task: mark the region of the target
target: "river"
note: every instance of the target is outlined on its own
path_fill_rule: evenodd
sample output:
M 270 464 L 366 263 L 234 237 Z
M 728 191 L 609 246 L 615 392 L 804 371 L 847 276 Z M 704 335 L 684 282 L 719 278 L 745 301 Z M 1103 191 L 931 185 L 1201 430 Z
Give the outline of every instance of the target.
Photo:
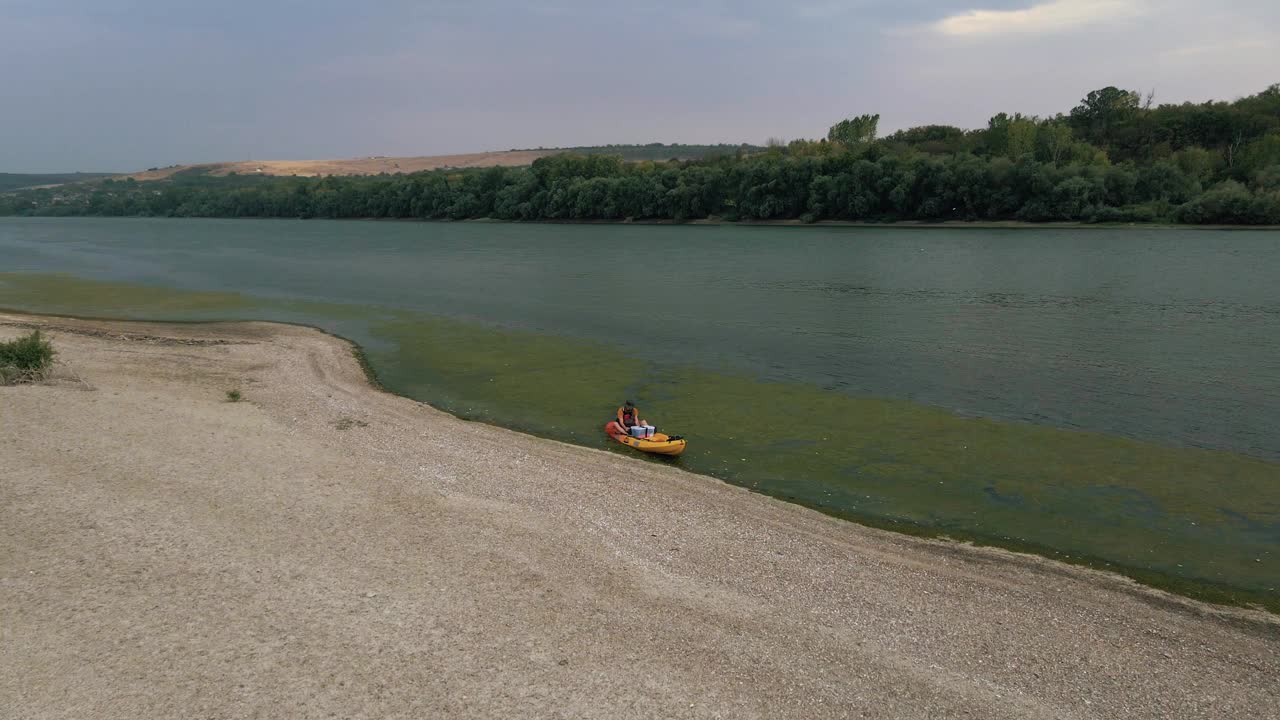
M 691 438 L 682 466 L 844 516 L 1077 557 L 1160 576 L 1274 594 L 1280 568 L 1280 233 L 1177 229 L 984 229 L 585 225 L 307 221 L 0 218 L 0 306 L 26 310 L 154 319 L 272 319 L 313 324 L 357 341 L 388 388 L 464 415 L 590 446 L 606 446 L 599 428 L 619 402 L 633 398 L 656 425 Z

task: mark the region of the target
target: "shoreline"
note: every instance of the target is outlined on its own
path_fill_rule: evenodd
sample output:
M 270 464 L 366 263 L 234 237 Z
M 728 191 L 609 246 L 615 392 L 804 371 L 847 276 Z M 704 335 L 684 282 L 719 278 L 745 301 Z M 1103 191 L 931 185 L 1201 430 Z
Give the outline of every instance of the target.
M 496 219 L 475 219 L 443 222 L 477 222 L 551 224 L 655 225 L 692 226 L 862 228 L 869 229 L 1000 229 L 1022 230 L 1027 229 L 1062 229 L 1099 230 L 1112 229 L 1223 230 L 1280 231 L 1280 225 L 1197 225 L 1170 223 L 1113 223 L 994 221 L 963 221 L 953 220 L 932 222 L 918 220 L 886 222 L 823 220 L 807 223 L 797 219 L 731 221 L 713 219 L 699 219 L 683 221 L 665 220 L 556 220 L 512 221 Z
M 0 679 L 0 693 L 26 714 L 65 714 L 108 704 L 123 715 L 246 714 L 288 702 L 312 712 L 495 715 L 834 717 L 860 710 L 878 716 L 1084 717 L 1124 706 L 1126 717 L 1258 717 L 1279 698 L 1280 618 L 1258 611 L 1213 606 L 1139 585 L 1121 576 L 998 549 L 913 537 L 858 525 L 683 470 L 463 420 L 368 384 L 353 342 L 301 326 L 259 322 L 190 324 L 87 320 L 0 311 L 0 338 L 9 339 L 33 324 L 44 328 L 60 352 L 59 374 L 49 384 L 0 388 L 0 445 L 24 462 L 0 467 L 1 537 L 0 604 L 13 611 L 4 641 L 19 670 Z M 242 403 L 222 397 L 233 386 L 244 391 Z
M 965 221 L 951 220 L 934 222 L 918 220 L 882 222 L 835 220 L 821 220 L 807 223 L 797 219 L 731 221 L 707 218 L 677 221 L 669 219 L 559 219 L 511 220 L 494 218 L 442 219 L 362 217 L 357 218 L 285 217 L 162 216 L 130 215 L 85 215 L 7 215 L 0 218 L 38 219 L 42 218 L 145 219 L 176 220 L 305 221 L 420 223 L 447 223 L 561 225 L 624 225 L 647 226 L 843 228 L 881 229 L 946 229 L 1071 230 L 1125 230 L 1130 229 L 1244 231 L 1280 231 L 1280 225 L 1243 225 L 1152 223 L 1114 223 L 995 221 Z
M 1260 590 L 1194 577 L 1176 575 L 1154 569 L 1121 563 L 1080 550 L 1070 551 L 1054 546 L 1013 537 L 1006 533 L 983 533 L 918 523 L 905 518 L 857 512 L 814 503 L 792 494 L 740 483 L 711 471 L 695 471 L 681 467 L 680 471 L 809 510 L 862 527 L 918 538 L 1011 552 L 1122 577 L 1139 585 L 1176 596 L 1217 606 L 1258 610 L 1280 619 L 1280 596 Z M 26 317 L 32 321 L 25 325 L 34 328 L 40 319 L 54 322 L 60 319 L 93 324 L 154 324 L 192 327 L 234 324 L 263 324 L 311 330 L 348 345 L 367 382 L 373 390 L 398 398 L 420 404 L 464 422 L 489 426 L 531 437 L 594 451 L 601 451 L 579 438 L 572 439 L 523 427 L 495 423 L 489 418 L 437 407 L 386 388 L 359 343 L 315 325 L 297 322 L 256 320 L 250 317 L 212 320 L 171 320 L 157 321 L 59 313 L 42 313 L 0 306 L 0 325 L 5 314 Z M 639 456 L 631 458 L 648 464 L 656 461 L 652 457 Z M 611 448 L 613 455 L 630 453 Z

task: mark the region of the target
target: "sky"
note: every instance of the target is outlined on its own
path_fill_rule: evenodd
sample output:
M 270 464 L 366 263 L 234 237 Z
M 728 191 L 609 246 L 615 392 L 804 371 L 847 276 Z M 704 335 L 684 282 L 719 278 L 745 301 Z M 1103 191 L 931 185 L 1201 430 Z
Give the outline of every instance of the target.
M 444 154 L 518 148 L 649 142 L 732 143 L 819 137 L 842 117 L 881 113 L 881 132 L 930 123 L 980 127 L 997 111 L 1047 115 L 1069 111 L 1089 90 L 1112 85 L 1155 94 L 1156 102 L 1231 100 L 1280 82 L 1280 0 L 820 0 L 772 1 L 456 0 L 0 0 L 0 172 L 130 171 L 153 166 L 252 159 L 307 159 Z

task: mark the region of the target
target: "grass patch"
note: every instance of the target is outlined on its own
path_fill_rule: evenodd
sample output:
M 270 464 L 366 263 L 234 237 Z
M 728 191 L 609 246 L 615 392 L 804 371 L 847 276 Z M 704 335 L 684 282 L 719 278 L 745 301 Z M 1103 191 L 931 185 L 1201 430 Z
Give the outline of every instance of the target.
M 342 417 L 334 423 L 337 430 L 347 430 L 353 427 L 368 427 L 368 423 L 362 420 L 346 417 Z
M 236 389 L 226 391 L 226 398 L 227 402 L 238 402 L 242 400 L 242 395 L 240 391 Z
M 54 357 L 56 353 L 51 344 L 43 338 L 39 330 L 35 330 L 29 335 L 6 342 L 0 342 L 0 384 L 12 384 L 41 381 L 47 377 L 52 367 Z

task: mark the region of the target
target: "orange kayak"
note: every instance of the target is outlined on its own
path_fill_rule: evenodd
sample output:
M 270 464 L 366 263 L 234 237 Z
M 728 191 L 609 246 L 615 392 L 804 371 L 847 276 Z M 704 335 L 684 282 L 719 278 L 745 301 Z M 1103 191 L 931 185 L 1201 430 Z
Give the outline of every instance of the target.
M 651 438 L 635 438 L 623 432 L 617 422 L 610 422 L 605 425 L 605 431 L 612 438 L 618 442 L 643 452 L 673 456 L 679 455 L 685 450 L 687 442 L 684 438 L 655 432 Z

